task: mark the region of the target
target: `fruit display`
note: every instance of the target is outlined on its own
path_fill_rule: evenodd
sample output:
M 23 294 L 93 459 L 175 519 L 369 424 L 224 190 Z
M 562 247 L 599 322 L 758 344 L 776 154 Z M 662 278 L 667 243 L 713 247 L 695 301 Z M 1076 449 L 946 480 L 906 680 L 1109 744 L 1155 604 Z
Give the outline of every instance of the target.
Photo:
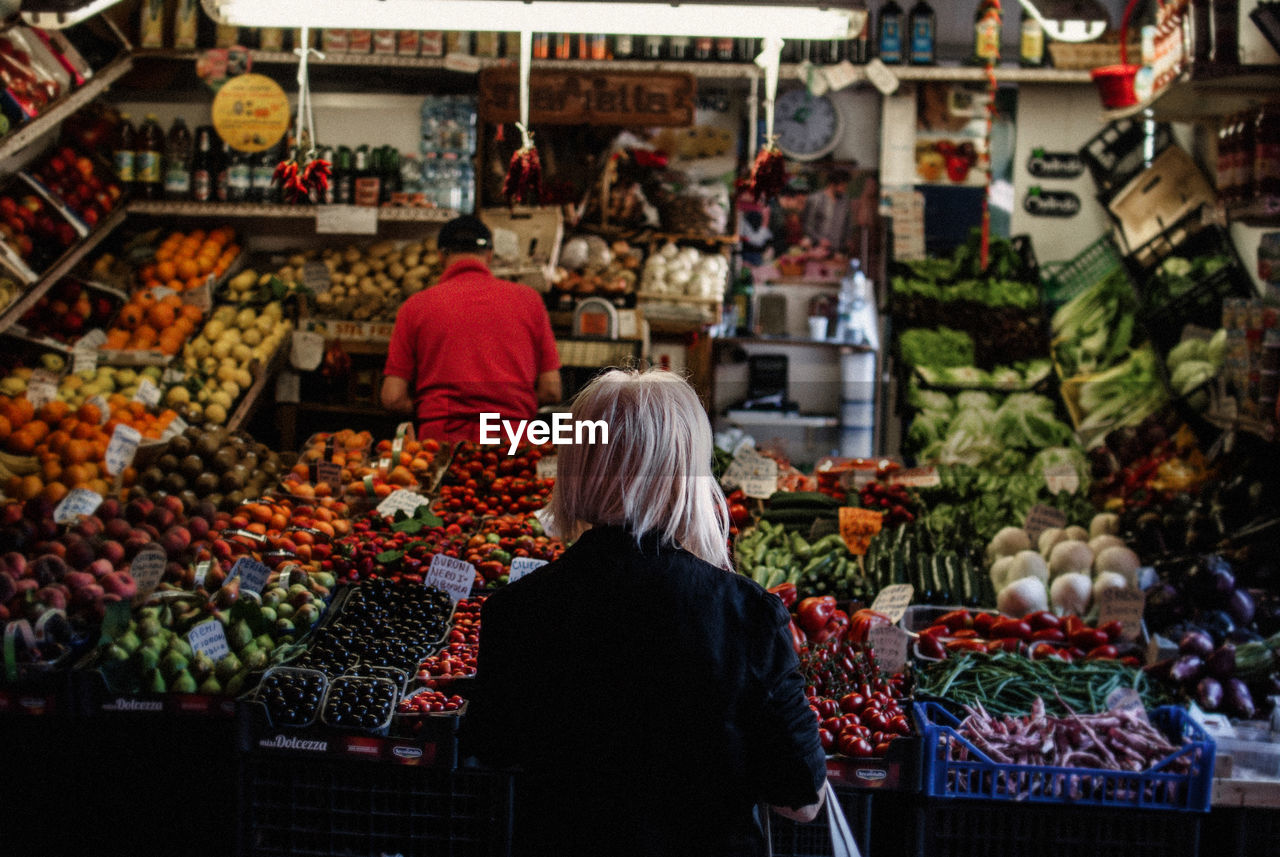
M 69 347 L 93 328 L 107 328 L 123 304 L 122 298 L 119 294 L 74 278 L 65 278 L 43 294 L 18 322 L 31 337 L 46 338 Z
M 343 250 L 329 248 L 320 253 L 320 259 L 330 271 L 329 289 L 317 289 L 313 299 L 318 317 L 362 321 L 394 321 L 396 313 L 405 299 L 420 291 L 436 279 L 442 270 L 441 258 L 437 251 L 426 242 L 411 242 L 398 246 L 392 241 L 382 241 L 364 247 L 350 246 Z M 292 264 L 278 274 L 285 283 L 300 280 L 299 266 Z
M 78 151 L 70 145 L 62 145 L 28 167 L 27 171 L 42 187 L 68 209 L 84 226 L 91 229 L 119 204 L 123 191 L 119 183 L 107 169 L 92 158 Z
M 482 520 L 476 532 L 468 539 L 463 559 L 475 566 L 487 589 L 506 584 L 512 560 L 520 556 L 549 562 L 559 557 L 565 547 L 564 543 L 546 535 L 538 518 L 531 514 L 508 514 Z
M 165 402 L 171 407 L 183 409 L 184 419 L 193 424 L 220 426 L 226 423 L 241 395 L 253 385 L 256 373 L 269 363 L 293 328 L 293 320 L 284 317 L 283 306 L 275 300 L 260 309 L 244 308 L 238 310 L 228 305 L 217 306 L 198 334 L 182 347 L 183 380 L 170 386 L 165 395 Z
M 392 440 L 380 440 L 375 447 L 370 433 L 342 430 L 335 433 L 319 433 L 312 436 L 304 446 L 296 464 L 282 477 L 281 488 L 285 493 L 298 497 L 328 496 L 339 493 L 351 498 L 385 497 L 397 489 L 420 490 L 431 487 L 441 443 L 433 439 L 420 441 L 409 435 Z M 323 461 L 340 468 L 336 485 L 320 479 L 321 471 L 317 468 Z
M 1096 628 L 1074 615 L 1060 617 L 1051 611 L 1043 610 L 1016 617 L 959 609 L 940 615 L 918 633 L 915 643 L 915 655 L 925 660 L 940 660 L 955 652 L 972 651 L 996 652 L 1001 651 L 1021 652 L 1033 660 L 1056 657 L 1062 660 L 1121 660 L 1129 666 L 1140 666 L 1135 644 L 1124 642 L 1122 624 L 1115 620 Z
M 318 716 L 328 684 L 328 678 L 319 671 L 288 667 L 275 667 L 266 674 L 257 691 L 257 699 L 265 704 L 271 724 L 280 726 L 303 727 L 311 725 Z
M 388 679 L 365 676 L 343 676 L 331 681 L 325 700 L 320 719 L 327 726 L 358 729 L 366 731 L 384 731 L 388 728 L 399 701 L 399 693 L 395 683 Z
M 172 231 L 154 247 L 151 260 L 137 269 L 135 286 L 145 289 L 164 287 L 179 293 L 204 285 L 210 276 L 219 277 L 226 273 L 240 255 L 240 249 L 234 231 L 229 227 L 219 227 L 210 230 L 196 229 L 189 232 Z
M 476 517 L 532 512 L 543 507 L 549 497 L 553 479 L 538 477 L 538 463 L 547 452 L 537 447 L 522 447 L 513 455 L 500 455 L 494 447 L 484 447 L 473 444 L 462 444 L 456 450 L 442 478 L 433 511 L 444 518 L 446 522 L 470 526 Z
M 273 300 L 280 300 L 290 295 L 303 291 L 301 269 L 296 270 L 288 266 L 283 266 L 277 273 L 259 273 L 255 268 L 247 267 L 228 279 L 221 297 L 238 306 L 263 304 Z M 305 263 L 305 257 L 298 256 L 299 266 Z
M 559 264 L 552 279 L 553 288 L 559 291 L 582 295 L 597 294 L 620 295 L 636 291 L 639 267 L 644 254 L 642 250 L 621 240 L 608 244 L 599 236 L 579 235 L 566 240 L 559 256 Z
M 0 195 L 0 239 L 16 261 L 27 269 L 19 272 L 32 280 L 47 268 L 65 251 L 77 242 L 79 237 L 74 227 L 37 193 L 24 184 L 10 184 Z
M 902 707 L 908 689 L 904 675 L 884 676 L 877 665 L 873 651 L 867 645 L 836 638 L 828 642 L 810 647 L 801 652 L 800 667 L 810 705 L 819 721 L 819 735 L 823 748 L 828 754 L 859 758 L 885 756 L 890 750 L 890 743 L 911 734 L 910 723 Z
M 416 678 L 431 689 L 442 687 L 455 679 L 475 676 L 479 639 L 480 615 L 485 596 L 479 595 L 459 601 L 455 608 L 452 625 L 443 648 L 424 659 L 418 667 Z
M 159 456 L 138 471 L 137 490 L 146 493 L 162 492 L 179 496 L 190 506 L 203 499 L 223 511 L 234 511 L 244 502 L 260 498 L 273 485 L 282 467 L 279 455 L 242 432 L 229 431 L 221 427 L 206 429 L 190 425 L 182 432 L 173 436 Z
M 173 292 L 161 295 L 154 288 L 137 289 L 121 308 L 107 331 L 103 348 L 107 351 L 106 360 L 112 361 L 111 352 L 123 351 L 134 352 L 156 351 L 160 356 L 155 362 L 163 363 L 178 353 L 201 321 L 203 313 L 198 306 L 184 303 L 180 295 Z

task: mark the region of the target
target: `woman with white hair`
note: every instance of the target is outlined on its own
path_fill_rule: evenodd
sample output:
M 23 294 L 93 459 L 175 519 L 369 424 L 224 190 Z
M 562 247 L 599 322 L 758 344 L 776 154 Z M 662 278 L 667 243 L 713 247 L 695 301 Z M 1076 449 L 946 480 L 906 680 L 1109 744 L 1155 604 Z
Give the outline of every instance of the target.
M 713 449 L 709 422 L 691 386 L 671 372 L 610 370 L 595 378 L 573 401 L 573 418 L 607 423 L 608 443 L 559 446 L 548 530 L 574 543 L 556 560 L 490 596 L 483 606 L 476 691 L 464 721 L 473 750 L 485 763 L 518 766 L 513 849 L 517 855 L 682 855 L 751 857 L 768 853 L 760 803 L 794 820 L 811 821 L 820 809 L 825 761 L 790 641 L 787 611 L 778 599 L 730 568 L 724 498 L 710 471 Z

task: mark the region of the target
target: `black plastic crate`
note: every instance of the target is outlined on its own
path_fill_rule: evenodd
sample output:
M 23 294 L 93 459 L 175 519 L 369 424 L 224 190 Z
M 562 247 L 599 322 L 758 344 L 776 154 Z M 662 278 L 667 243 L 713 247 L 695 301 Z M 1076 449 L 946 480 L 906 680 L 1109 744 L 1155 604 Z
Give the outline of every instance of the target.
M 799 824 L 771 812 L 769 820 L 773 857 L 830 857 L 833 853 L 828 810 L 825 805 L 814 822 Z M 870 854 L 871 832 L 871 814 L 873 791 L 838 787 L 835 791 L 860 851 L 866 857 Z
M 448 770 L 409 766 L 370 765 L 355 761 L 256 755 L 244 756 L 240 857 L 311 857 L 315 855 L 360 855 L 399 854 L 405 857 L 502 857 L 510 852 L 512 789 L 510 773 L 482 770 Z
M 1194 857 L 1198 856 L 1204 814 L 1192 813 L 1002 802 L 959 801 L 944 799 L 922 799 L 916 808 L 914 822 L 915 844 L 910 852 L 918 857 L 1004 857 L 1045 853 L 1064 853 L 1104 857 Z
M 1088 168 L 1096 186 L 1098 198 L 1104 205 L 1116 195 L 1162 151 L 1174 142 L 1171 127 L 1165 123 L 1156 124 L 1149 137 L 1145 119 L 1127 118 L 1112 122 L 1087 142 L 1079 151 L 1079 155 Z
M 1212 850 L 1214 857 L 1273 857 L 1280 842 L 1280 811 L 1272 808 L 1238 807 L 1215 807 L 1205 820 L 1204 842 L 1213 843 Z

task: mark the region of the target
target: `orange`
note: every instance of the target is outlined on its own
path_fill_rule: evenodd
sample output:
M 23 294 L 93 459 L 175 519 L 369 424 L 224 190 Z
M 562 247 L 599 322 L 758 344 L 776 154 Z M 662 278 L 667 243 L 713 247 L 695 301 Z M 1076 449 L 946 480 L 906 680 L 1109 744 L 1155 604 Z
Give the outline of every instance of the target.
M 41 407 L 38 413 L 39 418 L 46 423 L 51 425 L 56 424 L 68 416 L 70 408 L 66 402 L 55 399 L 50 401 Z
M 68 494 L 68 487 L 60 481 L 50 481 L 39 494 L 51 503 L 57 504 Z
M 101 409 L 95 404 L 91 402 L 86 402 L 79 407 L 76 414 L 83 424 L 90 424 L 91 427 L 96 427 L 102 416 Z
M 23 426 L 28 423 L 34 418 L 35 412 L 34 406 L 29 399 L 23 397 L 13 401 L 12 405 L 13 411 L 11 418 L 14 427 L 18 427 Z
M 34 474 L 30 474 L 22 477 L 21 486 L 18 493 L 20 499 L 25 500 L 31 499 L 39 495 L 44 486 L 40 477 Z
M 132 302 L 138 305 L 145 310 L 157 301 L 157 297 L 152 289 L 136 291 L 131 298 Z
M 158 263 L 156 267 L 156 276 L 162 280 L 171 280 L 177 275 L 177 268 L 175 263 L 171 261 L 164 261 Z
M 12 431 L 12 427 L 9 418 L 5 415 L 0 415 L 0 443 L 1 443 L 8 438 Z
M 118 316 L 118 322 L 122 328 L 128 331 L 136 330 L 142 322 L 144 317 L 145 311 L 143 307 L 136 303 L 130 303 L 122 307 Z
M 130 336 L 128 331 L 122 328 L 112 328 L 107 334 L 107 338 L 104 344 L 105 348 L 111 350 L 121 350 L 126 346 L 129 340 Z
M 158 331 L 161 331 L 171 327 L 175 319 L 175 313 L 173 307 L 164 301 L 151 305 L 147 312 L 147 323 Z

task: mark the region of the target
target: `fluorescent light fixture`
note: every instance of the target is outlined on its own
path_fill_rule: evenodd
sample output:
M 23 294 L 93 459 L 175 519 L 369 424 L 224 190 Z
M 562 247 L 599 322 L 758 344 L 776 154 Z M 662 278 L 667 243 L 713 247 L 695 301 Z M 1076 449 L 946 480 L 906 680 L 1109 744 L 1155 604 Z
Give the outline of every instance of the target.
M 315 28 L 412 29 L 515 32 L 568 32 L 642 35 L 749 37 L 772 35 L 785 39 L 848 39 L 856 36 L 852 10 L 809 6 L 689 3 L 673 4 L 658 2 L 575 2 L 568 0 L 339 0 L 202 0 L 205 9 L 214 20 L 231 25 L 293 28 L 304 25 Z
M 44 29 L 60 29 L 70 27 L 90 18 L 122 1 L 120 0 L 93 0 L 77 8 L 69 10 L 58 9 L 58 4 L 25 3 L 26 7 L 21 12 L 21 17 L 26 24 Z M 49 5 L 49 11 L 41 10 L 43 5 Z
M 1021 5 L 1043 28 L 1047 36 L 1057 41 L 1077 43 L 1096 40 L 1106 31 L 1109 21 L 1106 11 L 1093 0 L 1048 0 L 1047 6 L 1052 17 L 1047 17 L 1029 0 L 1019 0 Z

